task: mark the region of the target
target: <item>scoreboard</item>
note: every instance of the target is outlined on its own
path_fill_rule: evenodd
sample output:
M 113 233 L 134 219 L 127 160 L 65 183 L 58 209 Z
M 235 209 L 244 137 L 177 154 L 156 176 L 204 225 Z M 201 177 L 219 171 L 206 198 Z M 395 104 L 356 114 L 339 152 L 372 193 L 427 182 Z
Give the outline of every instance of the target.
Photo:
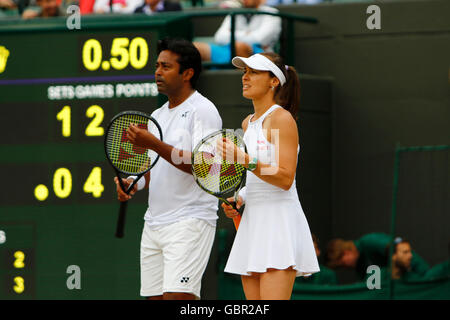
M 158 96 L 154 75 L 157 40 L 166 36 L 180 36 L 190 39 L 190 23 L 181 16 L 160 17 L 100 17 L 82 18 L 80 31 L 67 29 L 65 18 L 55 18 L 50 21 L 0 22 L 0 106 L 1 110 L 0 163 L 3 179 L 0 195 L 0 299 L 139 299 L 139 244 L 147 198 L 145 193 L 138 194 L 129 205 L 124 239 L 116 239 L 114 235 L 119 205 L 115 192 L 114 173 L 105 159 L 103 143 L 105 129 L 112 117 L 121 111 L 136 110 L 151 113 L 163 102 L 163 97 Z

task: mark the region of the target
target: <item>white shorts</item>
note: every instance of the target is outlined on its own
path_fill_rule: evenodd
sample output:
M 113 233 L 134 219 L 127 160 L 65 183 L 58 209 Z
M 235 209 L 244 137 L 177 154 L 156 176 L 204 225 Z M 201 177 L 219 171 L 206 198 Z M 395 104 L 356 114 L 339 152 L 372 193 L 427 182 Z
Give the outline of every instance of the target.
M 161 295 L 165 292 L 176 292 L 191 293 L 200 298 L 201 280 L 209 259 L 215 235 L 215 227 L 202 220 L 192 218 L 188 218 L 166 226 L 153 230 L 145 222 L 142 235 L 141 242 L 140 265 L 141 263 L 141 286 L 140 295 L 144 297 L 156 296 Z

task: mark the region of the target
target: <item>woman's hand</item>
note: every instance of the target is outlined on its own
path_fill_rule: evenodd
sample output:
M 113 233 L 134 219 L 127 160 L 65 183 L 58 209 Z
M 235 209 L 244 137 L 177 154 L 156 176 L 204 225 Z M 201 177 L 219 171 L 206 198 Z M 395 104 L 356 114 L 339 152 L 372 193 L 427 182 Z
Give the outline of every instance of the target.
M 239 215 L 239 212 L 231 206 L 225 203 L 221 203 L 223 204 L 221 205 L 225 213 L 225 214 L 228 218 L 232 218 L 232 219 Z M 241 208 L 242 204 L 243 206 L 243 201 L 242 197 L 238 196 L 238 200 L 236 205 L 237 209 Z M 231 203 L 236 201 L 235 200 L 234 197 L 229 197 L 231 198 L 227 198 L 227 201 Z
M 227 138 L 222 138 L 217 140 L 217 144 L 216 149 L 217 153 L 221 158 L 226 160 L 231 163 L 235 163 L 235 162 L 239 163 L 243 165 L 247 163 L 248 155 L 243 151 L 240 148 Z

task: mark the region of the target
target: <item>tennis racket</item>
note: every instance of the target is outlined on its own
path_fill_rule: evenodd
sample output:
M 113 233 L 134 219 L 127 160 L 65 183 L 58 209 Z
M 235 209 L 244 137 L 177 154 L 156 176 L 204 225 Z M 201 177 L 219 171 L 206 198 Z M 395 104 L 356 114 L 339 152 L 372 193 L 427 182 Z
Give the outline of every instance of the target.
M 156 152 L 139 147 L 130 143 L 127 137 L 127 130 L 130 124 L 134 124 L 141 128 L 146 129 L 162 141 L 162 130 L 156 120 L 150 116 L 144 113 L 136 111 L 126 111 L 120 113 L 113 117 L 106 131 L 104 143 L 106 156 L 111 165 L 114 169 L 121 188 L 128 195 L 140 178 L 147 172 L 157 163 L 159 156 Z M 122 238 L 124 234 L 125 216 L 127 204 L 129 202 L 125 201 L 120 204 L 119 214 L 115 237 Z M 137 176 L 127 190 L 122 181 L 121 175 L 127 176 L 132 175 Z
M 235 130 L 224 129 L 212 133 L 205 137 L 197 144 L 192 153 L 191 165 L 194 178 L 197 183 L 202 189 L 210 194 L 215 196 L 227 204 L 237 210 L 236 206 L 236 202 L 231 203 L 225 199 L 234 192 L 234 199 L 237 200 L 239 192 L 245 183 L 246 173 L 246 168 L 241 164 L 237 162 L 232 162 L 219 156 L 216 152 L 217 139 L 227 138 L 234 143 L 242 150 L 246 152 L 246 147 L 241 135 L 236 134 Z M 239 215 L 232 220 L 237 231 L 241 217 L 241 211 Z

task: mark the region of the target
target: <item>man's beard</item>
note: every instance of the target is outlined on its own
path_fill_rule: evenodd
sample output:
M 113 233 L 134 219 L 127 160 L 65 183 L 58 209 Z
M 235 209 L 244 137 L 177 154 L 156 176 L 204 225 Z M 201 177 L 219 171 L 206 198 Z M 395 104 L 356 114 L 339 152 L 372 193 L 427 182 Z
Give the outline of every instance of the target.
M 399 269 L 402 274 L 403 274 L 409 271 L 410 269 L 410 265 L 411 264 L 407 265 L 401 262 L 397 261 L 395 262 L 395 266 Z

